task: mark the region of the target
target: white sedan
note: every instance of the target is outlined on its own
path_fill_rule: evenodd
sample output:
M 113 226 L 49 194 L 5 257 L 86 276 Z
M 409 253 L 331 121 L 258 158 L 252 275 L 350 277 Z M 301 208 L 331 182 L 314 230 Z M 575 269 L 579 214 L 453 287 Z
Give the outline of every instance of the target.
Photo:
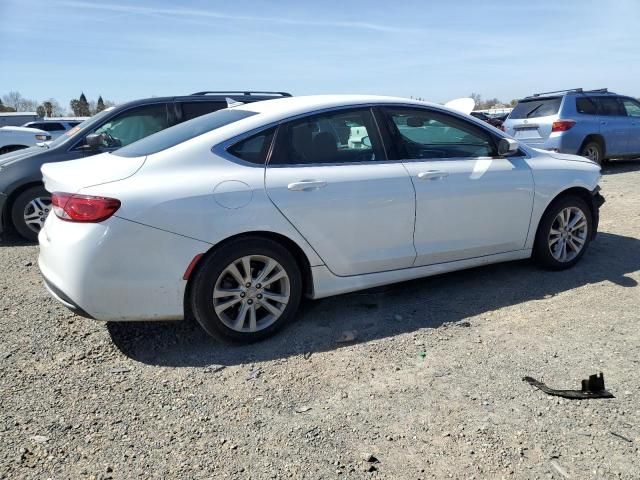
M 551 270 L 571 267 L 583 256 L 597 229 L 599 207 L 604 200 L 599 193 L 600 167 L 585 158 L 536 150 L 519 143 L 482 121 L 438 105 L 399 98 L 364 96 L 314 96 L 277 99 L 229 108 L 177 125 L 111 153 L 42 167 L 46 189 L 52 193 L 53 210 L 40 234 L 40 267 L 48 290 L 62 303 L 81 314 L 100 320 L 179 320 L 190 312 L 210 335 L 237 341 L 254 341 L 272 334 L 294 316 L 302 296 L 318 298 L 486 264 L 533 257 Z

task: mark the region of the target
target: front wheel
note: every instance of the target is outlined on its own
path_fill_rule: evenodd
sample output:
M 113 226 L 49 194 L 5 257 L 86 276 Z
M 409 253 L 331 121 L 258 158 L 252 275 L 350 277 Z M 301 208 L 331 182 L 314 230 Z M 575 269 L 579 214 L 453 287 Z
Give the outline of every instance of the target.
M 191 291 L 191 305 L 194 316 L 203 329 L 212 336 L 224 340 L 229 340 L 241 343 L 250 343 L 270 336 L 283 326 L 295 315 L 301 299 L 302 289 L 302 279 L 299 267 L 291 254 L 279 244 L 269 239 L 248 238 L 238 240 L 224 246 L 205 258 L 195 274 Z
M 19 194 L 13 203 L 11 211 L 12 223 L 18 233 L 27 240 L 33 241 L 37 241 L 38 234 L 43 226 L 46 219 L 51 209 L 51 195 L 41 186 L 34 186 Z
M 591 210 L 583 199 L 577 196 L 569 195 L 554 201 L 544 214 L 538 228 L 534 250 L 534 258 L 544 267 L 556 270 L 569 268 L 576 264 L 585 252 L 590 242 L 593 225 Z

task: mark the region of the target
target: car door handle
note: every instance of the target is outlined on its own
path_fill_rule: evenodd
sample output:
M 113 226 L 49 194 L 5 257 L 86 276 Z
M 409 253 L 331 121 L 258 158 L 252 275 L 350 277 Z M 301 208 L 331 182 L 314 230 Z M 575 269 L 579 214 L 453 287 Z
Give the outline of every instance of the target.
M 292 191 L 310 191 L 319 189 L 327 186 L 327 182 L 319 180 L 303 180 L 298 182 L 290 183 L 287 188 Z
M 418 173 L 417 177 L 422 180 L 431 179 L 441 179 L 446 177 L 450 174 L 448 172 L 442 171 L 432 170 L 428 170 L 430 171 L 422 172 Z

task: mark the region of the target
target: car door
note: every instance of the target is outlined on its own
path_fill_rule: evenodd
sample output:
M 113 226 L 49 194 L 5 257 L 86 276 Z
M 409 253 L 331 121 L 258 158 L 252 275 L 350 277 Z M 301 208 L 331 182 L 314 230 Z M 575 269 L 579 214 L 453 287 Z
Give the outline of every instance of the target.
M 631 155 L 640 155 L 640 102 L 631 98 L 623 97 L 625 98 L 621 98 L 622 103 L 627 115 L 629 127 L 629 132 L 627 146 L 627 153 Z
M 421 266 L 513 251 L 523 249 L 527 238 L 533 202 L 534 187 L 532 173 L 523 155 L 504 158 L 497 156 L 497 136 L 464 117 L 433 109 L 389 106 L 381 109 L 381 121 L 388 130 L 393 148 L 392 157 L 402 160 L 411 177 L 416 192 L 416 211 L 414 241 L 417 254 L 415 265 Z
M 611 96 L 601 96 L 595 98 L 598 108 L 600 119 L 600 133 L 603 137 L 605 142 L 605 153 L 607 157 L 614 155 L 625 155 L 628 151 L 630 121 L 622 104 L 617 97 Z
M 279 125 L 274 148 L 266 168 L 265 183 L 268 196 L 296 230 L 306 239 L 333 273 L 340 276 L 349 276 L 411 267 L 416 257 L 413 240 L 415 200 L 411 181 L 402 163 L 387 160 L 371 109 L 367 108 L 337 110 L 305 117 Z

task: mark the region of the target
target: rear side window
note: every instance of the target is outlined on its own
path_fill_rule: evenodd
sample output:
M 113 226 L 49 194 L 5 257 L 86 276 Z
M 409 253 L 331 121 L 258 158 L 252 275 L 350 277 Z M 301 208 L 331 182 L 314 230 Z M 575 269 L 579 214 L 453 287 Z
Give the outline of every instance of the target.
M 560 97 L 520 100 L 509 116 L 510 119 L 522 119 L 547 116 L 558 114 L 562 98 Z
M 576 97 L 576 109 L 578 113 L 589 115 L 597 115 L 597 106 L 595 102 L 592 98 L 586 97 Z
M 491 157 L 497 154 L 494 140 L 490 133 L 470 122 L 447 114 L 424 109 L 400 108 L 385 108 L 384 112 L 390 119 L 397 159 L 423 159 Z
M 270 160 L 270 165 L 340 164 L 347 164 L 376 161 L 385 159 L 384 151 L 379 138 L 371 110 L 362 108 L 351 110 L 341 110 L 310 116 L 284 124 L 279 128 L 278 137 L 274 151 Z
M 237 143 L 227 149 L 230 154 L 242 160 L 252 163 L 261 165 L 265 164 L 267 155 L 272 142 L 275 129 L 275 127 L 259 133 Z
M 226 102 L 220 102 L 200 101 L 198 102 L 185 102 L 181 104 L 182 108 L 182 120 L 187 121 L 197 117 L 223 109 L 227 107 Z
M 596 97 L 595 100 L 599 107 L 599 114 L 606 116 L 626 116 L 626 112 L 621 102 L 615 97 Z
M 125 157 L 133 157 L 149 155 L 169 148 L 210 131 L 257 114 L 256 112 L 247 111 L 233 108 L 221 110 L 171 127 L 149 136 L 131 145 L 117 150 L 114 154 Z

